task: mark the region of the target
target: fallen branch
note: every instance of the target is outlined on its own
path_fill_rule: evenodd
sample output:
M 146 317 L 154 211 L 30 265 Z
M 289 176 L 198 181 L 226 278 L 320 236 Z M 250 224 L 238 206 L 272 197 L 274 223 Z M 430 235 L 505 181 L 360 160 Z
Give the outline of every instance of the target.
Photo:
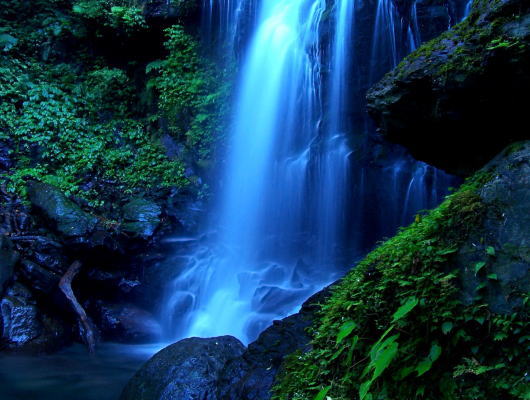
M 93 324 L 87 315 L 83 307 L 80 305 L 75 296 L 72 289 L 72 282 L 73 280 L 80 270 L 82 265 L 79 261 L 75 261 L 68 269 L 64 275 L 60 280 L 59 287 L 71 304 L 74 310 L 77 314 L 84 329 L 84 339 L 88 347 L 89 353 L 95 353 L 96 341 Z

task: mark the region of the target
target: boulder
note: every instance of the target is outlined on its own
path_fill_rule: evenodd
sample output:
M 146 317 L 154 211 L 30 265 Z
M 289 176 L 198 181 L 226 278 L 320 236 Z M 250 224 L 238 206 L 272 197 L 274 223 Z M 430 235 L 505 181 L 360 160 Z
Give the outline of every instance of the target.
M 2 323 L 2 339 L 7 342 L 12 346 L 21 347 L 29 343 L 41 335 L 43 330 L 42 323 L 39 318 L 39 313 L 35 303 L 32 298 L 30 292 L 24 287 L 18 285 L 13 289 L 9 290 L 6 296 L 0 302 L 0 307 Z
M 44 293 L 50 293 L 59 287 L 58 286 L 61 276 L 56 273 L 45 268 L 29 260 L 23 259 L 20 264 L 20 271 L 27 284 L 37 291 Z
M 217 392 L 217 381 L 227 362 L 242 355 L 245 349 L 242 343 L 235 338 L 228 336 L 204 339 L 200 338 L 191 338 L 180 341 L 162 350 L 154 356 L 134 375 L 125 388 L 121 396 L 121 400 L 195 400 L 202 399 L 215 400 L 219 399 Z
M 228 362 L 224 369 L 218 384 L 219 390 L 219 398 L 234 400 L 267 400 L 271 398 L 271 390 L 276 376 L 286 356 L 298 350 L 307 351 L 310 347 L 311 336 L 306 331 L 312 323 L 319 304 L 323 302 L 329 295 L 329 287 L 314 295 L 304 303 L 299 313 L 290 316 L 274 323 L 260 334 L 257 340 L 249 345 L 242 357 L 236 358 Z
M 151 313 L 136 306 L 131 304 L 116 304 L 99 302 L 95 308 L 96 320 L 97 324 L 100 329 L 104 339 L 107 340 L 128 343 L 150 343 L 159 341 L 162 333 L 161 326 Z
M 157 203 L 141 198 L 130 200 L 123 208 L 123 217 L 125 222 L 122 225 L 122 230 L 127 233 L 144 238 L 149 238 L 153 235 L 160 224 L 161 208 Z
M 465 20 L 437 38 L 421 47 L 403 60 L 399 66 L 388 74 L 370 90 L 367 96 L 368 110 L 383 134 L 390 140 L 407 146 L 415 157 L 454 174 L 466 176 L 482 167 L 511 142 L 530 138 L 530 131 L 520 128 L 526 125 L 526 115 L 528 107 L 527 95 L 530 85 L 530 5 L 526 0 L 487 0 L 474 2 L 472 12 Z
M 96 217 L 84 211 L 76 204 L 67 198 L 61 190 L 54 186 L 45 183 L 37 182 L 30 182 L 28 185 L 28 195 L 34 209 L 43 215 L 53 226 L 58 232 L 68 238 L 87 236 L 93 232 L 98 222 Z

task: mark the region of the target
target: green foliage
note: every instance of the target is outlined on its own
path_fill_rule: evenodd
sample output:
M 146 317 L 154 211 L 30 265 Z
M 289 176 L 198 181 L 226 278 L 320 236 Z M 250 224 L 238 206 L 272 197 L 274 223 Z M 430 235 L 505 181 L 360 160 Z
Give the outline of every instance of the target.
M 101 68 L 88 73 L 82 89 L 87 103 L 92 109 L 92 111 L 100 114 L 104 112 L 109 113 L 115 117 L 125 117 L 130 116 L 130 112 L 132 105 L 135 101 L 135 94 L 129 78 L 123 70 L 117 69 Z
M 95 201 L 103 187 L 98 188 L 97 182 L 111 182 L 115 190 L 129 193 L 137 189 L 146 189 L 158 186 L 181 186 L 186 184 L 181 163 L 167 159 L 163 151 L 149 135 L 146 124 L 124 117 L 127 113 L 126 101 L 131 92 L 126 86 L 127 79 L 123 71 L 103 69 L 88 73 L 85 80 L 79 84 L 69 83 L 73 70 L 64 65 L 43 67 L 35 62 L 25 62 L 15 59 L 7 59 L 0 62 L 0 140 L 10 141 L 15 151 L 13 155 L 18 168 L 5 176 L 9 181 L 8 190 L 24 194 L 26 179 L 31 178 L 55 184 L 70 194 L 79 194 Z M 109 110 L 113 116 L 118 115 L 120 119 L 99 119 L 94 116 Z M 82 186 L 95 187 L 90 191 L 81 191 Z
M 221 122 L 227 98 L 226 76 L 200 57 L 195 39 L 177 26 L 168 30 L 167 58 L 148 67 L 152 98 L 160 104 L 160 112 L 146 114 L 146 106 L 141 100 L 146 84 L 142 71 L 145 60 L 134 58 L 135 54 L 112 54 L 112 67 L 105 52 L 97 53 L 106 37 L 116 41 L 115 48 L 126 48 L 147 29 L 142 12 L 143 3 L 135 0 L 36 0 L 30 3 L 22 0 L 5 0 L 0 10 L 0 142 L 9 146 L 15 167 L 0 176 L 9 191 L 24 195 L 27 179 L 35 179 L 56 185 L 68 194 L 86 198 L 93 205 L 101 204 L 110 193 L 118 198 L 136 192 L 156 191 L 160 188 L 189 186 L 197 178 L 184 176 L 185 165 L 204 166 L 211 157 L 211 148 L 224 131 Z M 178 144 L 187 150 L 169 160 L 159 138 L 166 132 L 166 125 Z M 197 189 L 198 196 L 207 196 L 207 185 Z M 151 111 L 156 108 L 151 102 Z
M 91 21 L 97 25 L 114 29 L 122 29 L 129 34 L 146 29 L 147 27 L 141 8 L 137 2 L 126 0 L 76 0 L 72 8 L 73 12 L 81 17 Z
M 199 162 L 210 162 L 212 155 L 212 148 L 214 143 L 223 138 L 226 127 L 224 121 L 227 114 L 228 95 L 230 87 L 230 81 L 227 77 L 227 71 L 220 71 L 204 59 L 199 56 L 198 45 L 195 39 L 185 32 L 181 26 L 176 25 L 166 30 L 167 40 L 165 44 L 168 54 L 167 59 L 154 61 L 147 66 L 146 72 L 152 77 L 148 86 L 157 93 L 159 97 L 160 116 L 168 121 L 168 128 L 172 136 L 186 143 L 188 150 L 198 158 Z
M 459 300 L 458 271 L 452 269 L 452 258 L 470 234 L 479 235 L 485 210 L 476 190 L 490 179 L 489 174 L 478 174 L 436 209 L 424 216 L 373 251 L 334 288 L 331 298 L 322 306 L 319 319 L 314 323 L 312 350 L 304 354 L 296 353 L 288 357 L 274 391 L 274 400 L 310 400 L 324 387 L 331 387 L 325 394 L 334 400 L 358 399 L 383 400 L 397 399 L 464 400 L 499 399 L 527 399 L 530 387 L 527 378 L 527 353 L 530 340 L 528 317 L 528 299 L 518 312 L 508 315 L 491 314 L 478 292 L 475 303 L 464 304 Z M 491 250 L 486 250 L 490 257 L 494 256 Z

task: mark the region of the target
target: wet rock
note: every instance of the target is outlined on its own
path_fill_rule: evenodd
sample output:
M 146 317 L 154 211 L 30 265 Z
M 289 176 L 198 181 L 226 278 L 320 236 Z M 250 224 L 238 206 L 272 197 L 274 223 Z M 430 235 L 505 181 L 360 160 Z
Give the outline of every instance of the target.
M 138 237 L 147 238 L 151 237 L 160 224 L 161 208 L 157 203 L 142 198 L 138 198 L 131 201 L 123 207 L 123 216 L 125 221 L 122 225 L 122 229 L 123 231 Z
M 127 343 L 152 343 L 160 340 L 162 329 L 158 322 L 151 313 L 131 304 L 112 304 L 100 302 L 95 306 L 96 320 L 97 324 L 100 329 L 105 340 Z
M 85 212 L 76 204 L 65 196 L 60 189 L 48 184 L 37 182 L 30 182 L 28 185 L 28 194 L 33 207 L 47 219 L 59 233 L 68 238 L 75 237 L 86 236 L 93 232 L 96 226 L 98 221 L 96 217 Z
M 29 260 L 22 260 L 20 264 L 20 270 L 27 283 L 35 290 L 45 293 L 50 293 L 58 287 L 61 276 Z
M 42 310 L 35 300 L 29 289 L 19 283 L 15 283 L 12 287 L 7 290 L 6 294 L 0 301 L 0 318 L 1 346 L 3 350 L 36 354 L 53 352 L 71 343 L 71 332 L 68 328 L 68 323 L 57 317 L 53 317 Z
M 510 143 L 530 137 L 529 131 L 520 127 L 526 125 L 528 102 L 524 101 L 530 88 L 530 77 L 527 72 L 530 68 L 530 3 L 523 0 L 490 0 L 473 3 L 472 11 L 468 18 L 434 40 L 420 47 L 370 90 L 367 96 L 369 111 L 382 132 L 388 139 L 406 146 L 415 157 L 452 173 L 466 176 L 479 169 Z
M 218 383 L 220 399 L 241 400 L 267 400 L 271 398 L 270 390 L 273 385 L 275 377 L 278 372 L 285 357 L 298 350 L 305 351 L 309 350 L 309 343 L 311 339 L 306 330 L 312 323 L 319 304 L 323 302 L 329 294 L 329 287 L 308 299 L 303 305 L 300 312 L 279 321 L 274 321 L 273 325 L 262 332 L 257 340 L 249 345 L 242 357 L 236 358 L 228 362 Z
M 227 362 L 242 355 L 245 349 L 241 342 L 231 336 L 224 336 L 210 339 L 192 338 L 183 340 L 164 349 L 151 358 L 135 375 L 129 382 L 122 393 L 121 400 L 196 400 L 201 399 L 216 400 L 220 399 L 217 394 L 217 381 Z
M 42 334 L 43 327 L 39 317 L 39 313 L 35 303 L 32 299 L 29 291 L 18 284 L 14 289 L 10 290 L 0 303 L 0 308 L 2 320 L 2 338 L 12 346 L 21 347 L 29 343 Z
M 480 194 L 487 209 L 482 231 L 474 235 L 460 250 L 457 257 L 456 264 L 462 272 L 462 297 L 466 303 L 470 303 L 478 295 L 479 285 L 483 285 L 482 293 L 491 311 L 498 313 L 509 313 L 523 304 L 521 294 L 530 292 L 530 142 L 512 145 L 484 169 L 492 175 L 492 179 L 481 189 Z M 485 263 L 480 272 L 476 274 L 474 266 L 478 263 Z
M 4 236 L 0 236 L 0 295 L 1 295 L 6 284 L 11 278 L 13 273 L 14 267 L 18 259 L 18 253 L 14 249 L 12 242 L 8 238 Z

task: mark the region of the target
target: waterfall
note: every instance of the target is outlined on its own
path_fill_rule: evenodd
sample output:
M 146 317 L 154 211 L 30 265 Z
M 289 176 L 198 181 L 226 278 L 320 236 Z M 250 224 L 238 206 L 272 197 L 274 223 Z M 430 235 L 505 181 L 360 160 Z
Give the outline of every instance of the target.
M 241 64 L 225 168 L 220 181 L 220 192 L 213 213 L 216 217 L 199 240 L 178 241 L 179 247 L 167 261 L 174 269 L 174 278 L 169 282 L 162 312 L 171 339 L 193 336 L 233 335 L 245 342 L 251 341 L 274 320 L 292 314 L 309 296 L 341 277 L 381 237 L 392 234 L 398 226 L 407 224 L 418 210 L 433 206 L 439 201 L 450 181 L 446 175 L 397 151 L 381 164 L 371 152 L 376 147 L 368 142 L 372 131 L 363 109 L 364 90 L 369 83 L 397 64 L 400 58 L 415 48 L 420 39 L 414 11 L 408 23 L 400 19 L 392 0 L 379 0 L 374 17 L 374 27 L 367 60 L 355 52 L 365 44 L 356 35 L 366 27 L 358 24 L 358 11 L 363 5 L 360 0 L 337 0 L 333 5 L 321 0 L 262 0 L 257 6 L 250 37 Z M 234 46 L 236 27 L 243 25 L 245 0 L 205 0 L 203 21 L 207 29 L 205 34 L 217 38 L 219 47 Z

